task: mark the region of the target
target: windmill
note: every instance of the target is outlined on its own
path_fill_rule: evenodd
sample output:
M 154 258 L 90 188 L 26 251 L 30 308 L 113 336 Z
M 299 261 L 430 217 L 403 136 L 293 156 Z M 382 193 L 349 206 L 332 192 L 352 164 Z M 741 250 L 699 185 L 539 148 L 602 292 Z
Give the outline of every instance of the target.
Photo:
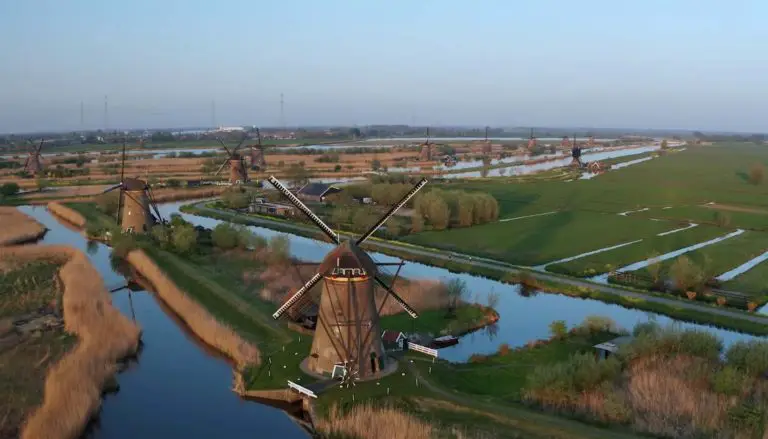
M 218 141 L 227 153 L 227 157 L 214 175 L 217 177 L 228 163 L 230 166 L 230 173 L 229 182 L 234 185 L 248 182 L 247 169 L 246 171 L 245 161 L 243 157 L 238 151 L 243 144 L 247 137 L 244 135 L 238 145 L 234 149 L 230 151 L 222 140 L 217 137 Z
M 489 128 L 487 125 L 485 128 L 485 138 L 482 149 L 483 154 L 488 155 L 492 154 L 492 145 L 490 139 L 489 141 L 488 134 Z
M 265 152 L 260 133 L 260 129 L 256 128 L 258 143 L 250 146 L 251 154 L 251 169 L 253 170 L 262 171 L 266 169 Z
M 576 136 L 574 133 L 572 148 L 571 147 L 572 159 L 571 166 L 579 167 L 580 168 L 585 167 L 581 161 L 581 157 L 582 151 L 580 147 L 577 142 Z M 568 143 L 567 137 L 565 137 L 564 142 Z
M 588 137 L 587 146 L 589 148 L 591 148 L 595 146 L 596 145 L 595 140 L 593 135 L 591 135 Z
M 567 150 L 570 146 L 571 148 L 571 142 L 569 137 L 568 136 L 564 136 L 561 142 L 561 148 L 563 148 L 563 150 Z
M 278 308 L 272 317 L 278 319 L 290 311 L 300 312 L 313 304 L 309 292 L 316 284 L 323 282 L 317 313 L 317 322 L 310 355 L 306 361 L 306 367 L 312 372 L 334 376 L 341 370 L 341 376 L 364 380 L 384 371 L 387 367 L 379 324 L 379 314 L 386 300 L 390 296 L 413 318 L 418 317 L 417 313 L 384 282 L 378 273 L 378 266 L 391 264 L 377 264 L 360 247 L 368 238 L 414 196 L 428 182 L 424 178 L 366 232 L 357 239 L 342 242 L 338 234 L 330 228 L 274 177 L 270 176 L 267 180 L 324 232 L 337 246 L 325 256 L 314 276 Z M 385 289 L 387 295 L 377 310 L 374 290 L 376 283 Z
M 150 186 L 144 181 L 137 178 L 124 178 L 125 170 L 126 142 L 124 139 L 122 152 L 120 183 L 104 190 L 103 195 L 119 188 L 118 205 L 116 213 L 116 221 L 120 224 L 122 231 L 142 233 L 148 232 L 154 224 L 164 222 L 154 199 Z
M 41 139 L 40 144 L 36 146 L 30 141 L 30 145 L 27 158 L 25 161 L 23 170 L 33 176 L 35 176 L 42 172 L 43 170 L 42 164 L 40 159 L 41 155 L 41 150 L 44 143 L 44 139 Z
M 421 145 L 420 156 L 420 160 L 425 161 L 429 161 L 433 159 L 433 154 L 434 144 L 430 142 L 430 138 L 429 127 L 427 127 L 426 132 L 426 138 L 425 142 Z
M 531 152 L 535 149 L 537 144 L 537 140 L 535 136 L 534 135 L 534 131 L 532 127 L 530 130 L 530 135 L 527 146 L 529 152 Z

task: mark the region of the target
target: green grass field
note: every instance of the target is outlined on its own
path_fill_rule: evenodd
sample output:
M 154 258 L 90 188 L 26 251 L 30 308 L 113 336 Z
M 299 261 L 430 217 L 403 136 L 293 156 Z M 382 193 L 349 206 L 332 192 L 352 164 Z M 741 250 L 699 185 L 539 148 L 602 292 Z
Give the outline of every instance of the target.
M 727 234 L 728 230 L 707 226 L 701 226 L 663 236 L 651 236 L 638 243 L 562 263 L 547 266 L 547 271 L 572 275 L 580 277 L 591 276 L 604 273 L 649 258 L 654 252 L 662 254 L 712 239 Z
M 768 233 L 749 231 L 737 236 L 726 240 L 685 254 L 698 267 L 704 269 L 707 276 L 715 277 L 733 269 L 768 250 Z M 742 278 L 738 289 L 728 288 L 737 291 L 753 295 L 762 294 L 766 291 L 766 284 L 756 278 L 751 282 L 746 282 Z M 676 259 L 670 259 L 662 263 L 662 276 L 669 277 L 670 268 L 674 263 Z M 758 265 L 752 270 L 759 270 L 763 267 Z
M 668 209 L 658 208 L 654 208 L 647 211 L 637 213 L 636 215 L 644 217 L 675 220 L 685 220 L 701 224 L 722 225 L 726 225 L 733 228 L 741 228 L 755 230 L 768 230 L 768 208 L 764 213 L 732 211 L 707 207 L 703 205 L 686 206 L 672 207 Z M 718 220 L 718 215 L 725 219 Z
M 555 214 L 505 222 L 500 222 L 465 228 L 450 229 L 446 231 L 430 231 L 407 236 L 403 240 L 410 243 L 456 251 L 482 256 L 522 265 L 535 265 L 549 262 L 605 247 L 654 235 L 678 227 L 672 223 L 651 221 L 647 219 L 603 213 L 571 211 L 564 211 Z

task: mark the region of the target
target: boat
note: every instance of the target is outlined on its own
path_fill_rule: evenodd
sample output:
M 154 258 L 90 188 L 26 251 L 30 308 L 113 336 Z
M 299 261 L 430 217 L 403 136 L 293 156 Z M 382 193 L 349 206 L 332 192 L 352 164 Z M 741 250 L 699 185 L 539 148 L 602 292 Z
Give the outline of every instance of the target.
M 431 345 L 435 348 L 442 348 L 455 345 L 459 343 L 459 338 L 452 335 L 448 335 L 444 336 L 438 337 L 432 340 Z

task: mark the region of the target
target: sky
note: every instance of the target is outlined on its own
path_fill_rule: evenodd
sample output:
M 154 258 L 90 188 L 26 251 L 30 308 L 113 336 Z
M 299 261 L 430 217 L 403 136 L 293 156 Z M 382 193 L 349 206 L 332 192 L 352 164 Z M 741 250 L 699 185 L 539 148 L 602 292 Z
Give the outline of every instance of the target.
M 761 0 L 581 0 L 461 0 L 0 0 L 0 132 L 110 128 L 142 128 L 221 125 L 281 125 L 280 97 L 283 93 L 285 125 L 358 125 L 377 124 L 602 127 L 680 129 L 768 132 L 768 2 Z M 108 121 L 104 116 L 105 95 L 109 103 Z

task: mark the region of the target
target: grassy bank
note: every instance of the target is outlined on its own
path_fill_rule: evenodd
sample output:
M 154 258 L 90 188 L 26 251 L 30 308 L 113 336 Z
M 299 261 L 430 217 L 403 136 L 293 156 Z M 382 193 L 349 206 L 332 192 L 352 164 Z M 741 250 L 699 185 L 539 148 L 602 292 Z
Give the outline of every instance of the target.
M 752 322 L 668 304 L 653 302 L 642 299 L 628 298 L 615 294 L 597 291 L 592 289 L 573 286 L 563 282 L 535 281 L 531 287 L 550 293 L 562 294 L 578 298 L 598 300 L 607 303 L 616 304 L 627 308 L 655 312 L 678 320 L 714 326 L 725 329 L 757 335 L 768 335 L 768 324 Z M 446 269 L 454 273 L 467 273 L 507 283 L 528 283 L 533 275 L 515 276 L 501 270 L 488 267 L 419 255 L 408 251 L 407 246 L 399 250 L 377 246 L 374 238 L 364 245 L 365 248 L 404 259 Z M 235 223 L 265 227 L 263 223 L 249 219 L 243 215 L 221 213 L 208 210 L 204 211 L 192 205 L 181 206 L 182 212 L 219 219 Z M 279 222 L 271 223 L 268 228 L 291 234 L 317 239 L 317 233 L 295 229 L 289 221 L 282 221 L 283 225 Z M 683 302 L 683 299 L 664 294 L 657 294 L 662 297 Z M 639 294 L 656 295 L 648 291 L 635 290 Z M 525 269 L 516 267 L 524 273 Z

